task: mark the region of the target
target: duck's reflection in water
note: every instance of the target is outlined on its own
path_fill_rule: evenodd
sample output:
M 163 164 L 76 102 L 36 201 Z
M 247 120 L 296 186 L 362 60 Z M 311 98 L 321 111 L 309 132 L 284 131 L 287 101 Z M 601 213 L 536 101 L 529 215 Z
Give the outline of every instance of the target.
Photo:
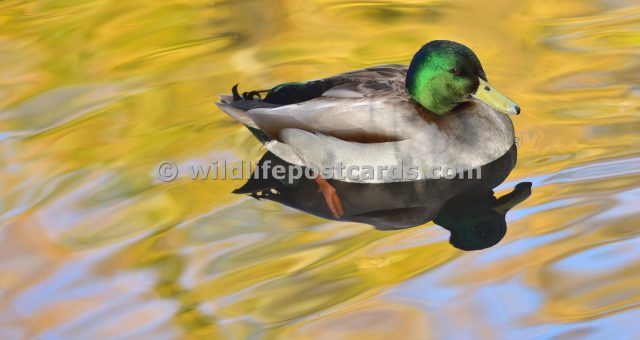
M 480 179 L 469 179 L 465 176 L 452 179 L 435 179 L 415 181 L 374 184 L 353 183 L 329 179 L 330 184 L 335 188 L 341 200 L 344 212 L 340 220 L 357 222 L 370 224 L 381 230 L 389 230 L 409 228 L 432 221 L 451 232 L 450 243 L 457 248 L 464 250 L 477 250 L 490 247 L 498 243 L 505 235 L 507 228 L 504 216 L 510 209 L 530 196 L 531 192 L 531 182 L 518 183 L 512 192 L 500 198 L 495 197 L 492 189 L 504 181 L 515 165 L 517 150 L 515 144 L 508 152 L 498 159 L 482 167 Z M 313 179 L 302 178 L 291 182 L 287 179 L 276 180 L 272 177 L 256 178 L 250 180 L 234 192 L 277 202 L 311 214 L 330 219 L 335 219 Z M 268 152 L 262 157 L 257 167 L 270 160 L 272 170 L 275 165 L 292 166 Z

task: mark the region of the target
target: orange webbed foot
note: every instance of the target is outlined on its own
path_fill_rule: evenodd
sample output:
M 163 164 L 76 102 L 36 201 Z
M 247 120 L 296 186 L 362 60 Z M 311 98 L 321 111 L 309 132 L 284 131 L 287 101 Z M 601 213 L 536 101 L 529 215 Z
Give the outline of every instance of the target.
M 335 218 L 338 219 L 345 213 L 342 206 L 341 201 L 337 193 L 335 188 L 328 183 L 324 178 L 319 176 L 315 178 L 315 180 L 319 187 L 319 191 L 323 194 L 325 201 L 329 209 L 332 213 Z

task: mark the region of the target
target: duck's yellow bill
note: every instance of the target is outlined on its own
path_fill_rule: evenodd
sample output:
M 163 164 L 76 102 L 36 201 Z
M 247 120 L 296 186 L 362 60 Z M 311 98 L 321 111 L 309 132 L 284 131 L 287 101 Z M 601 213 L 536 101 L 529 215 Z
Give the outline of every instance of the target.
M 478 88 L 474 94 L 472 94 L 473 97 L 485 103 L 497 111 L 504 114 L 512 114 L 516 115 L 520 113 L 520 108 L 517 104 L 507 97 L 493 88 L 488 82 L 480 78 L 480 83 Z

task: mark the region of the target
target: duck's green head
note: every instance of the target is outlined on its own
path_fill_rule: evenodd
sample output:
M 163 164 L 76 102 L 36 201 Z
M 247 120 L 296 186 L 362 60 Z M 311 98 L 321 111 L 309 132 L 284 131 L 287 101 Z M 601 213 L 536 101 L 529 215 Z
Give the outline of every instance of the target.
M 517 114 L 521 111 L 518 105 L 492 87 L 487 81 L 486 75 L 479 60 L 473 51 L 464 45 L 452 41 L 442 40 L 435 40 L 426 44 L 414 55 L 407 74 L 406 83 L 407 90 L 414 99 L 424 107 L 434 113 L 441 115 L 448 113 L 459 104 L 475 98 L 485 103 L 497 111 L 506 114 Z

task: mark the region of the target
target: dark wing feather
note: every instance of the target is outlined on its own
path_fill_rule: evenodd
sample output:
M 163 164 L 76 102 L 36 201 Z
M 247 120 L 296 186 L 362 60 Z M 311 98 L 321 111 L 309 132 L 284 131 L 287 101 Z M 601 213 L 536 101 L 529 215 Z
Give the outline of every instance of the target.
M 406 66 L 400 65 L 383 65 L 349 72 L 327 78 L 305 82 L 287 83 L 281 84 L 269 90 L 265 98 L 262 102 L 279 105 L 288 105 L 308 101 L 319 97 L 326 96 L 331 97 L 332 93 L 341 93 L 354 96 L 359 95 L 362 97 L 367 97 L 379 92 L 393 93 L 400 96 L 407 96 L 404 87 L 404 83 L 406 76 Z
M 321 96 L 326 91 L 347 81 L 344 79 L 336 77 L 330 78 L 306 82 L 304 83 L 287 83 L 281 84 L 271 89 L 267 94 L 264 102 L 273 104 L 286 105 L 304 102 Z

